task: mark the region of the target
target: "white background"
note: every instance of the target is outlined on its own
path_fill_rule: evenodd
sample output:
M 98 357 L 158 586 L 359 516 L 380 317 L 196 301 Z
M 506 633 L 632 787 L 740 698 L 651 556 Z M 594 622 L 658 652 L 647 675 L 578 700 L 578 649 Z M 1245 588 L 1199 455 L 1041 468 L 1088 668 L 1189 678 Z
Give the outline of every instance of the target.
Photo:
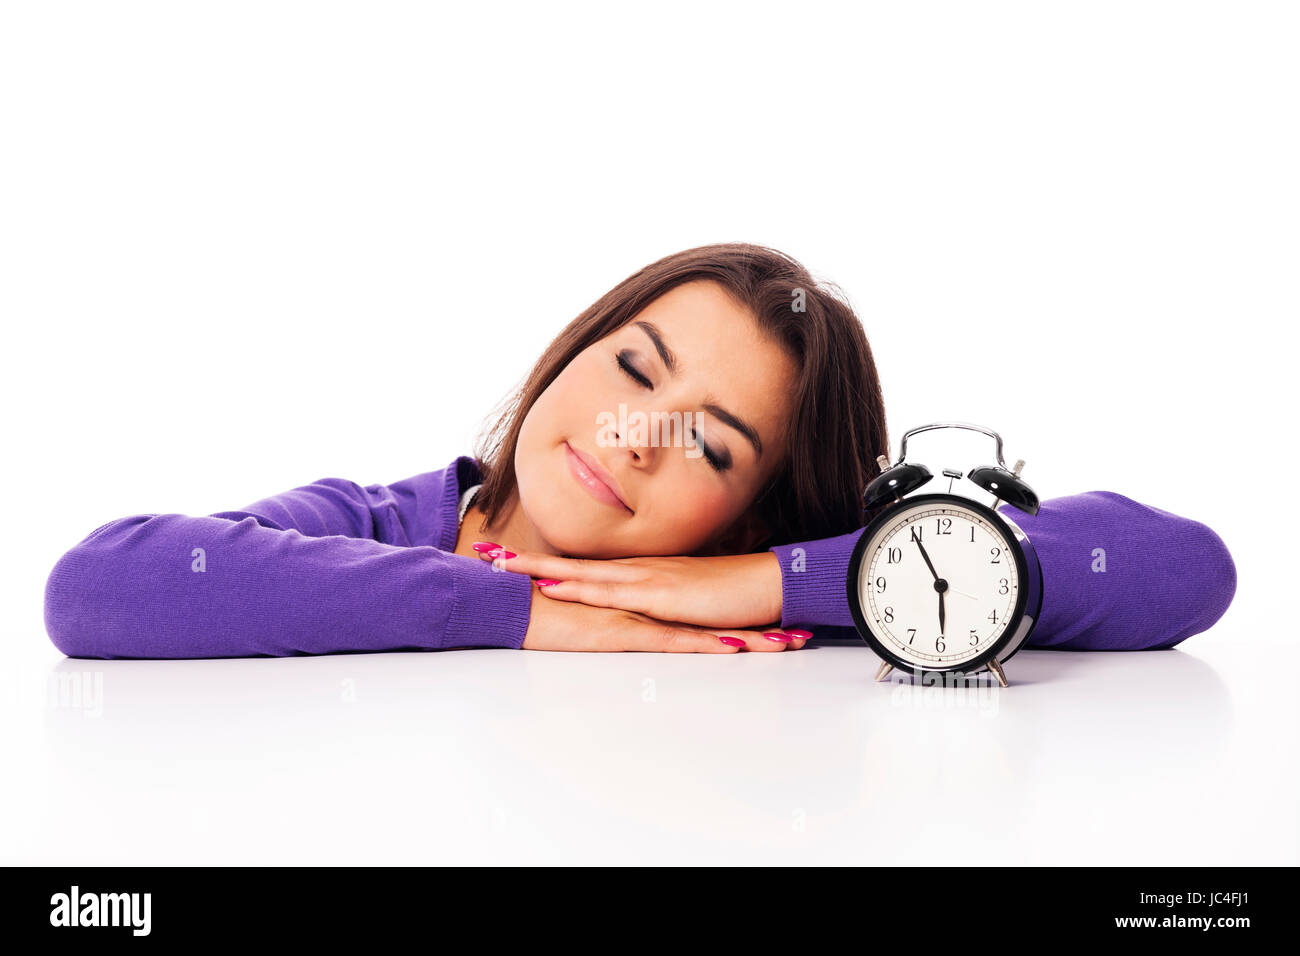
M 0 7 L 0 251 L 5 532 L 0 630 L 0 861 L 33 863 L 562 862 L 833 862 L 1296 863 L 1298 800 L 1292 552 L 1294 357 L 1297 310 L 1300 16 L 1285 3 L 692 3 L 638 6 L 343 3 L 7 3 Z M 914 424 L 955 418 L 996 427 L 1043 499 L 1102 488 L 1206 523 L 1222 536 L 1238 565 L 1238 595 L 1221 622 L 1172 651 L 1141 654 L 1022 653 L 1012 687 L 970 709 L 869 683 L 876 662 L 864 646 L 721 658 L 477 652 L 209 662 L 89 662 L 64 659 L 43 633 L 43 582 L 58 557 L 104 521 L 133 513 L 215 513 L 328 475 L 384 484 L 448 464 L 566 323 L 627 274 L 670 252 L 717 240 L 772 244 L 844 290 L 864 322 L 881 374 L 893 443 Z M 52 699 L 50 686 L 84 676 L 101 707 Z

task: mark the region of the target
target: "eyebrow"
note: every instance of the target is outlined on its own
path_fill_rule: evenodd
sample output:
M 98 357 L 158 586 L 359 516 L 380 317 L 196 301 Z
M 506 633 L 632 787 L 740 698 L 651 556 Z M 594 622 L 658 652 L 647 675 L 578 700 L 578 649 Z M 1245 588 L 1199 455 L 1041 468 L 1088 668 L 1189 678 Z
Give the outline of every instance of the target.
M 763 450 L 761 439 L 756 429 L 724 408 L 707 400 L 702 408 L 739 432 L 752 444 L 757 457 L 761 457 Z M 637 320 L 633 324 L 642 329 L 651 340 L 663 363 L 671 375 L 675 375 L 678 367 L 676 356 L 667 345 L 661 332 L 654 324 L 644 320 Z
M 675 355 L 667 346 L 659 329 L 649 321 L 637 320 L 634 324 L 639 327 L 648 335 L 670 374 L 676 375 L 677 363 Z

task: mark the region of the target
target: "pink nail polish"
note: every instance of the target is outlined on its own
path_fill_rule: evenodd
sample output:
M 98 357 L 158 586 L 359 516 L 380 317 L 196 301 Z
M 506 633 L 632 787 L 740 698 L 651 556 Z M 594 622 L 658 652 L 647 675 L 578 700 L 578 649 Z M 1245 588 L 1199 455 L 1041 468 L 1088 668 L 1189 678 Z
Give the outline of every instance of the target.
M 763 636 L 768 639 L 777 642 L 790 643 L 793 639 L 791 636 L 787 634 L 779 632 L 764 632 Z
M 539 587 L 547 587 L 561 583 L 559 580 L 551 579 L 538 579 L 536 582 Z
M 787 629 L 785 633 L 789 635 L 793 638 L 801 638 L 805 640 L 811 639 L 813 635 L 810 631 L 795 629 Z
M 516 557 L 518 555 L 503 548 L 497 548 L 499 549 L 487 552 L 488 556 L 497 559 L 508 559 Z
M 472 550 L 481 553 L 489 552 L 501 548 L 496 543 L 479 541 L 481 542 L 474 542 L 471 546 Z
M 728 636 L 720 636 L 719 640 L 725 644 L 735 647 L 741 647 L 745 646 L 745 641 L 740 639 Z

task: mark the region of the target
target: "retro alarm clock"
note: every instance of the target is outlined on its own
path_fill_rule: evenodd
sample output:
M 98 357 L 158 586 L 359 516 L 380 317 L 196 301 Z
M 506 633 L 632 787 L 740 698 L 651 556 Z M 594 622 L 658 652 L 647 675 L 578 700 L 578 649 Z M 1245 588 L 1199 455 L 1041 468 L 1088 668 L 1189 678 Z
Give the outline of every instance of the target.
M 992 430 L 968 423 L 947 422 L 922 425 L 903 434 L 898 459 L 891 465 L 883 454 L 877 460 L 883 472 L 864 489 L 864 514 L 878 511 L 863 530 L 849 562 L 847 586 L 849 604 L 858 634 L 883 661 L 875 679 L 880 681 L 895 668 L 919 677 L 933 672 L 975 674 L 988 669 L 1004 688 L 1008 684 L 1002 665 L 1026 642 L 1040 615 L 1043 590 L 1041 570 L 1032 542 L 1013 520 L 995 511 L 999 499 L 1032 516 L 1039 510 L 1037 494 L 1019 476 L 1024 460 L 1008 471 L 1003 460 L 1002 437 Z M 950 479 L 947 493 L 913 494 L 934 477 L 923 464 L 906 461 L 908 439 L 923 432 L 945 428 L 970 429 L 995 439 L 997 464 L 974 467 L 965 476 L 973 486 L 996 496 L 991 507 L 966 494 L 954 493 L 954 482 L 964 477 L 959 470 L 943 469 L 942 474 Z

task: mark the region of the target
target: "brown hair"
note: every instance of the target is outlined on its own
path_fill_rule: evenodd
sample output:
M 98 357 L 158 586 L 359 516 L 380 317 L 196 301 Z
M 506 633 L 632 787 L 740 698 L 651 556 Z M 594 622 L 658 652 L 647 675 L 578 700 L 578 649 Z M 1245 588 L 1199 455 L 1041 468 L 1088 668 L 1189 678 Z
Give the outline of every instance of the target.
M 889 452 L 882 394 L 872 354 L 862 325 L 837 285 L 817 282 L 799 262 L 775 249 L 744 243 L 721 243 L 689 249 L 660 259 L 621 281 L 563 329 L 545 351 L 522 386 L 506 399 L 494 425 L 478 441 L 475 453 L 485 477 L 476 502 L 493 524 L 517 487 L 513 461 L 522 422 L 537 399 L 573 358 L 589 346 L 625 325 L 650 303 L 678 285 L 697 280 L 715 280 L 754 315 L 761 329 L 786 349 L 801 370 L 792 386 L 793 414 L 789 424 L 788 458 L 778 466 L 773 480 L 752 505 L 769 536 L 753 550 L 843 534 L 863 526 L 862 493 L 868 482 L 880 472 L 875 457 Z

